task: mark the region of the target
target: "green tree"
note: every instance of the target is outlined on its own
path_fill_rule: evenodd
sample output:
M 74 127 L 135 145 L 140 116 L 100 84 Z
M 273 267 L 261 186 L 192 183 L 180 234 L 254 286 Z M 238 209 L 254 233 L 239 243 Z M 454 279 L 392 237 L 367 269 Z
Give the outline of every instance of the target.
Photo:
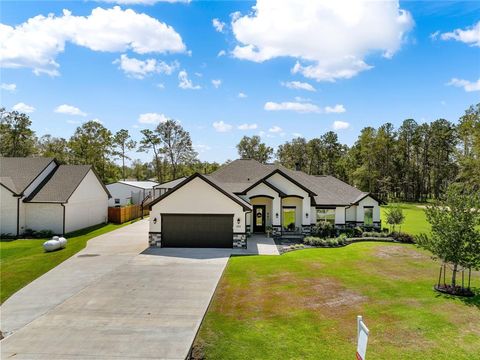
M 126 176 L 125 169 L 126 171 L 125 164 L 125 159 L 131 160 L 130 158 L 126 153 L 127 151 L 132 150 L 136 147 L 136 142 L 132 140 L 128 130 L 124 129 L 120 129 L 113 137 L 113 144 L 116 149 L 115 155 L 121 156 L 122 164 L 122 177 L 125 181 Z
M 244 159 L 253 159 L 258 161 L 262 163 L 267 163 L 271 158 L 273 154 L 273 149 L 265 144 L 261 142 L 261 138 L 257 135 L 250 137 L 244 136 L 237 145 L 237 148 L 239 156 Z
M 38 154 L 44 157 L 53 157 L 62 164 L 66 164 L 70 162 L 70 157 L 68 145 L 68 141 L 66 139 L 59 137 L 54 137 L 50 134 L 46 134 L 39 138 L 36 145 Z
M 455 293 L 457 282 L 456 277 L 460 267 L 469 268 L 478 268 L 480 265 L 480 233 L 475 227 L 480 224 L 480 192 L 476 191 L 466 190 L 460 186 L 450 186 L 442 197 L 433 204 L 428 206 L 425 210 L 428 222 L 431 224 L 432 228 L 431 236 L 423 234 L 417 238 L 418 245 L 430 251 L 434 257 L 439 259 L 445 263 L 452 265 L 452 270 L 451 285 Z
M 32 123 L 27 115 L 16 111 L 9 112 L 4 109 L 6 108 L 0 108 L 0 155 L 8 157 L 24 157 L 33 155 L 35 152 L 35 140 L 36 142 L 35 132 L 30 128 Z
M 471 106 L 460 119 L 457 129 L 460 147 L 458 153 L 459 173 L 457 179 L 458 182 L 465 183 L 477 190 L 480 190 L 480 103 L 475 106 Z
M 178 169 L 180 164 L 189 164 L 193 163 L 197 155 L 196 151 L 193 148 L 192 141 L 188 132 L 175 120 L 170 119 L 165 122 L 158 125 L 155 131 L 160 141 L 161 149 L 160 151 L 165 155 L 165 159 L 167 160 L 171 170 L 171 178 L 175 180 L 178 176 Z
M 152 150 L 154 155 L 153 162 L 153 167 L 155 172 L 155 176 L 158 182 L 163 182 L 163 179 L 161 165 L 161 160 L 160 147 L 161 141 L 159 136 L 150 129 L 142 129 L 141 132 L 143 136 L 140 142 L 140 146 L 138 151 L 148 152 Z
M 395 231 L 397 225 L 401 225 L 404 221 L 405 220 L 405 216 L 401 207 L 397 206 L 393 207 L 386 210 L 386 221 L 392 228 L 393 226 L 393 231 Z
M 291 169 L 297 169 L 304 171 L 308 171 L 308 166 L 309 162 L 307 144 L 306 139 L 302 137 L 298 137 L 293 139 L 289 142 L 288 141 L 284 144 L 279 146 L 277 150 L 276 156 L 279 162 L 284 166 Z

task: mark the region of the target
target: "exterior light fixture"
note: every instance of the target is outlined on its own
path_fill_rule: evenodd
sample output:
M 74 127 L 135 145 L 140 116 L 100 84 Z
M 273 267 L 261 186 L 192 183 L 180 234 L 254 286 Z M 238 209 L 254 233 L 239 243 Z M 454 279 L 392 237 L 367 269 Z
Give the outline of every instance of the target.
M 239 218 L 241 217 L 237 218 L 237 225 L 240 225 L 241 219 Z
M 279 216 L 278 211 L 275 215 L 275 216 L 277 220 Z
M 305 213 L 307 220 L 309 216 L 309 215 L 307 212 L 306 215 Z
M 156 224 L 157 223 L 157 219 L 156 216 L 153 220 L 153 223 Z

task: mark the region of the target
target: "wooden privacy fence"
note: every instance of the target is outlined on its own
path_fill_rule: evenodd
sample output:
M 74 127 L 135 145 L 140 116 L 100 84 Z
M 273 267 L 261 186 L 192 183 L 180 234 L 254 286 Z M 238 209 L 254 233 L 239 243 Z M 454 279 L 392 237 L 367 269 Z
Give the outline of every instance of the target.
M 109 222 L 120 224 L 140 217 L 142 216 L 142 211 L 140 205 L 128 205 L 130 206 L 118 207 L 108 207 L 108 218 Z M 144 216 L 149 214 L 149 210 L 144 208 L 143 213 Z

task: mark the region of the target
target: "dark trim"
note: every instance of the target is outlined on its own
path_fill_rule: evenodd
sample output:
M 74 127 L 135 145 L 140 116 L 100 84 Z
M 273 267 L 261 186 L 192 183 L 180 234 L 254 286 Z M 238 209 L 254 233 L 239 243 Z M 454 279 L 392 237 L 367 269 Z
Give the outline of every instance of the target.
M 278 173 L 279 174 L 283 176 L 290 181 L 305 191 L 310 195 L 312 196 L 316 196 L 317 194 L 312 191 L 294 179 L 281 170 L 279 169 L 277 169 L 273 171 L 264 178 L 265 180 Z
M 0 182 L 0 186 L 2 186 L 13 194 L 13 196 L 20 196 L 20 195 L 16 193 L 16 192 L 9 188 L 4 184 Z
M 372 208 L 373 210 L 374 206 L 363 206 L 364 209 Z
M 281 197 L 286 198 L 291 197 L 295 198 L 304 199 L 304 197 L 297 195 L 286 195 Z
M 269 187 L 275 191 L 281 196 L 285 194 L 284 192 L 279 189 L 269 182 L 265 180 L 263 182 Z
M 62 235 L 65 235 L 65 231 L 66 225 L 65 227 L 66 219 L 66 209 L 64 204 L 62 203 L 61 205 L 63 209 L 63 222 L 62 231 L 63 231 Z
M 315 206 L 315 209 L 331 209 L 329 210 L 333 209 L 336 209 L 336 206 Z
M 292 208 L 296 209 L 298 207 L 294 206 L 284 206 L 286 205 L 282 206 L 282 210 L 284 208 Z
M 21 196 L 17 196 L 17 230 L 16 228 L 17 235 L 16 233 L 17 237 L 20 235 L 20 218 L 19 220 L 20 212 L 20 202 Z
M 235 214 L 215 213 L 160 213 L 161 218 L 162 217 L 171 215 L 174 216 L 181 216 L 185 215 L 192 216 L 192 215 L 197 216 L 202 216 L 200 217 L 207 216 L 219 216 L 232 217 L 232 219 L 235 215 Z
M 58 168 L 59 164 L 55 158 L 53 158 L 37 175 L 24 189 L 23 188 L 20 194 L 23 194 L 24 191 L 42 174 L 53 161 L 56 165 L 56 167 L 53 171 L 57 168 Z M 50 174 L 47 174 L 47 178 L 48 176 Z
M 259 198 L 263 197 L 272 199 L 273 201 L 274 197 L 267 195 L 255 195 L 248 198 L 251 200 L 252 199 Z
M 252 205 L 253 207 L 253 212 L 252 221 L 253 219 L 252 229 L 253 233 L 265 233 L 266 227 L 266 205 Z M 262 226 L 260 227 L 256 225 L 256 220 L 255 209 L 257 209 L 258 208 L 263 209 L 262 212 Z
M 262 183 L 273 190 L 279 194 L 279 196 L 285 195 L 282 191 L 277 188 L 270 183 L 265 180 L 265 178 L 261 178 L 246 189 L 239 193 L 239 194 L 246 195 L 247 192 L 254 188 Z
M 247 235 L 247 232 L 233 232 L 233 235 Z
M 354 205 L 358 205 L 360 201 L 361 201 L 367 197 L 371 197 L 373 199 L 378 202 L 379 205 L 386 205 L 386 202 L 383 201 L 378 198 L 374 195 L 370 193 L 363 194 L 365 195 L 353 203 L 351 204 Z
M 194 179 L 198 177 L 217 190 L 221 193 L 229 198 L 241 206 L 245 211 L 253 209 L 249 207 L 239 199 L 238 199 L 221 188 L 206 177 L 197 172 L 192 175 L 184 180 L 173 188 L 154 200 L 149 204 L 150 211 L 154 205 L 173 193 Z
M 160 234 L 163 232 L 155 232 L 149 231 L 149 234 Z

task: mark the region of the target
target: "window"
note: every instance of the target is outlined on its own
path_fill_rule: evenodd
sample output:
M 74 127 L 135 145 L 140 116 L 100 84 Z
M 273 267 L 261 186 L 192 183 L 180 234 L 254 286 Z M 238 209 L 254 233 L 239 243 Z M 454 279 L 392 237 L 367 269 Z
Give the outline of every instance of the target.
M 364 225 L 367 226 L 373 226 L 373 207 L 364 207 Z
M 295 230 L 296 208 L 294 207 L 283 207 L 283 215 L 282 224 L 284 229 L 289 230 Z
M 335 209 L 317 208 L 316 213 L 317 225 L 321 223 L 323 223 L 327 222 L 332 224 L 333 226 L 335 223 Z
M 116 198 L 115 200 L 115 204 L 120 204 L 120 199 Z

